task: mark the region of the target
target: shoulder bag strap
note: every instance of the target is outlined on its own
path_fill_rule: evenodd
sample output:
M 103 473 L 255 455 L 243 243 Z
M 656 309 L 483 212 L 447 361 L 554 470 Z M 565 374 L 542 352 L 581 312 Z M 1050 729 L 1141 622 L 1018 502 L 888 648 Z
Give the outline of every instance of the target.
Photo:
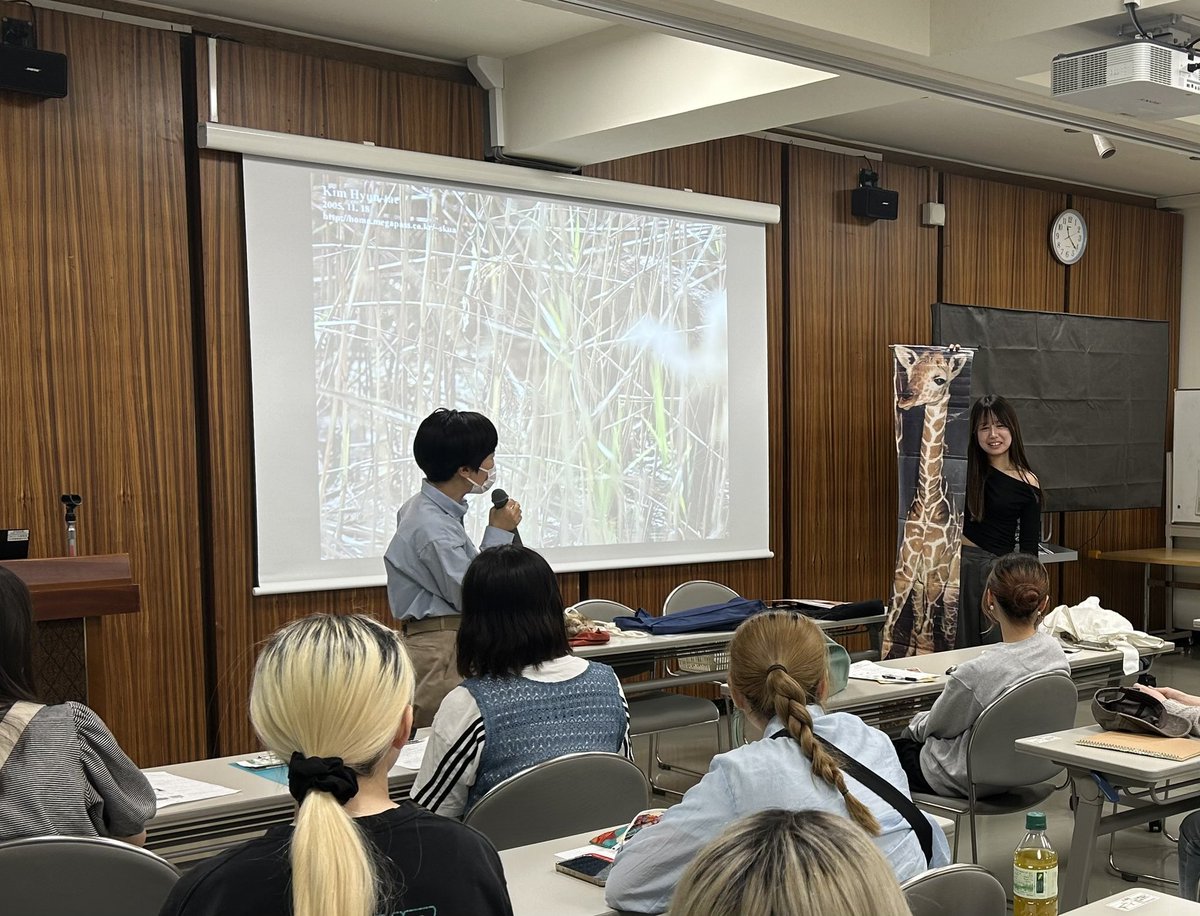
M 0 769 L 2 769 L 30 721 L 44 706 L 23 701 L 15 702 L 0 723 Z
M 892 784 L 825 739 L 813 733 L 814 738 L 827 750 L 838 758 L 842 769 L 893 807 L 908 823 L 918 838 L 928 866 L 933 862 L 933 827 L 929 820 L 911 800 Z M 791 736 L 785 728 L 771 735 L 772 739 Z

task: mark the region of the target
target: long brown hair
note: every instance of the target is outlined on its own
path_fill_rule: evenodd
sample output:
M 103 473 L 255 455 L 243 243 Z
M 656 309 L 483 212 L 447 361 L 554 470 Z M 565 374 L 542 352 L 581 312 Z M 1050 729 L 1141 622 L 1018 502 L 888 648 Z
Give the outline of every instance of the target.
M 979 428 L 990 418 L 1007 427 L 1011 436 L 1011 443 L 1008 454 L 1012 464 L 1022 476 L 1033 473 L 1025 454 L 1019 423 L 1014 409 L 1002 396 L 986 395 L 976 401 L 972 407 L 969 420 L 970 430 L 966 492 L 967 506 L 971 518 L 982 522 L 984 515 L 984 490 L 986 477 L 991 468 L 988 456 L 979 444 L 977 434 Z M 1034 487 L 1039 503 L 1041 502 L 1041 490 Z
M 730 644 L 729 682 L 756 715 L 766 719 L 777 715 L 811 764 L 813 773 L 842 795 L 851 818 L 871 835 L 879 835 L 880 825 L 866 805 L 848 792 L 844 778 L 835 758 L 815 738 L 812 718 L 807 705 L 818 701 L 820 685 L 827 679 L 828 671 L 825 640 L 819 628 L 809 619 L 792 613 L 768 612 L 754 615 L 739 626 Z

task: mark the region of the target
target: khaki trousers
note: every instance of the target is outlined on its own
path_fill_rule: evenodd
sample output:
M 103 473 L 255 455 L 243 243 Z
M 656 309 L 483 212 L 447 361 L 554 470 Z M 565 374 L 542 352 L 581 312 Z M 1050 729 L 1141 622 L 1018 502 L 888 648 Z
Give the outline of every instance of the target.
M 416 683 L 413 703 L 414 713 L 414 726 L 418 728 L 431 725 L 435 714 L 445 696 L 463 681 L 456 668 L 456 629 L 424 630 L 410 632 L 406 629 L 404 640 L 415 671 Z

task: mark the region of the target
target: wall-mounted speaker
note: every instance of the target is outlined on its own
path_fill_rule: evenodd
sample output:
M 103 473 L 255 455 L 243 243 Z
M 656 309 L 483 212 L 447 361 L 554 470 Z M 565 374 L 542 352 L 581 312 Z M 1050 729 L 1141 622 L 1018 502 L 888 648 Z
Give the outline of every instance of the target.
M 895 220 L 898 216 L 898 192 L 873 186 L 860 186 L 852 191 L 851 198 L 851 212 L 855 216 L 871 219 L 880 219 Z
M 65 54 L 10 45 L 0 45 L 0 90 L 26 93 L 48 98 L 64 98 L 68 91 L 68 63 Z

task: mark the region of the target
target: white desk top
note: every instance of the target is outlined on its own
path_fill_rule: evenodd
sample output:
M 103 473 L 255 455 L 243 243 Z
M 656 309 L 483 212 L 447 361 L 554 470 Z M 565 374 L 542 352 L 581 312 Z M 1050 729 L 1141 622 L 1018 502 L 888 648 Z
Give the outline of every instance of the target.
M 208 821 L 230 814 L 280 808 L 290 810 L 293 803 L 287 786 L 251 770 L 231 765 L 235 761 L 245 759 L 253 755 L 249 753 L 151 768 L 145 772 L 163 771 L 176 775 L 237 790 L 236 794 L 165 807 L 147 824 L 152 842 L 156 830 L 190 823 L 197 820 Z M 417 772 L 396 766 L 389 774 L 389 789 L 393 794 L 412 786 Z M 426 733 L 428 729 L 422 729 L 418 734 Z
M 1073 916 L 1112 916 L 1124 912 L 1132 912 L 1140 916 L 1192 916 L 1200 913 L 1200 903 L 1193 902 L 1159 891 L 1153 891 L 1142 888 L 1131 888 L 1108 897 L 1088 904 L 1070 911 Z
M 611 916 L 614 912 L 605 905 L 603 888 L 555 871 L 554 854 L 587 845 L 589 839 L 601 831 L 591 831 L 583 834 L 501 851 L 500 856 L 502 862 L 515 916 L 542 916 L 549 913 L 558 916 Z
M 1153 786 L 1172 778 L 1200 776 L 1200 757 L 1186 761 L 1177 761 L 1136 754 L 1078 745 L 1076 741 L 1080 738 L 1095 735 L 1105 731 L 1100 726 L 1094 725 L 1041 735 L 1018 739 L 1015 746 L 1023 753 L 1046 758 L 1070 768 L 1095 771 L 1118 780 L 1124 785 L 1143 787 Z
M 934 681 L 923 683 L 881 683 L 874 681 L 851 679 L 845 689 L 827 700 L 824 707 L 829 711 L 845 711 L 874 706 L 882 702 L 910 700 L 940 694 L 945 687 L 948 670 L 980 655 L 988 647 L 972 647 L 879 662 L 881 666 L 900 669 L 912 669 L 936 675 Z M 1073 678 L 1078 678 L 1089 670 L 1121 664 L 1122 656 L 1117 650 L 1099 651 L 1085 649 L 1067 656 Z M 1142 649 L 1142 657 L 1172 651 L 1171 647 L 1160 649 Z
M 702 649 L 708 651 L 728 645 L 734 634 L 733 630 L 717 632 L 703 632 L 683 634 L 657 635 L 646 634 L 614 636 L 606 644 L 577 647 L 573 651 L 577 656 L 600 660 L 631 655 L 653 654 L 663 656 L 669 655 L 671 650 L 677 651 Z M 882 625 L 885 619 L 884 614 L 837 621 L 831 620 L 813 620 L 822 630 L 834 630 L 877 625 Z
M 554 854 L 585 846 L 600 830 L 573 836 L 506 850 L 500 852 L 515 916 L 543 916 L 548 913 L 557 916 L 611 916 L 615 912 L 605 905 L 603 888 L 555 871 Z M 935 815 L 934 820 L 952 842 L 955 822 Z

